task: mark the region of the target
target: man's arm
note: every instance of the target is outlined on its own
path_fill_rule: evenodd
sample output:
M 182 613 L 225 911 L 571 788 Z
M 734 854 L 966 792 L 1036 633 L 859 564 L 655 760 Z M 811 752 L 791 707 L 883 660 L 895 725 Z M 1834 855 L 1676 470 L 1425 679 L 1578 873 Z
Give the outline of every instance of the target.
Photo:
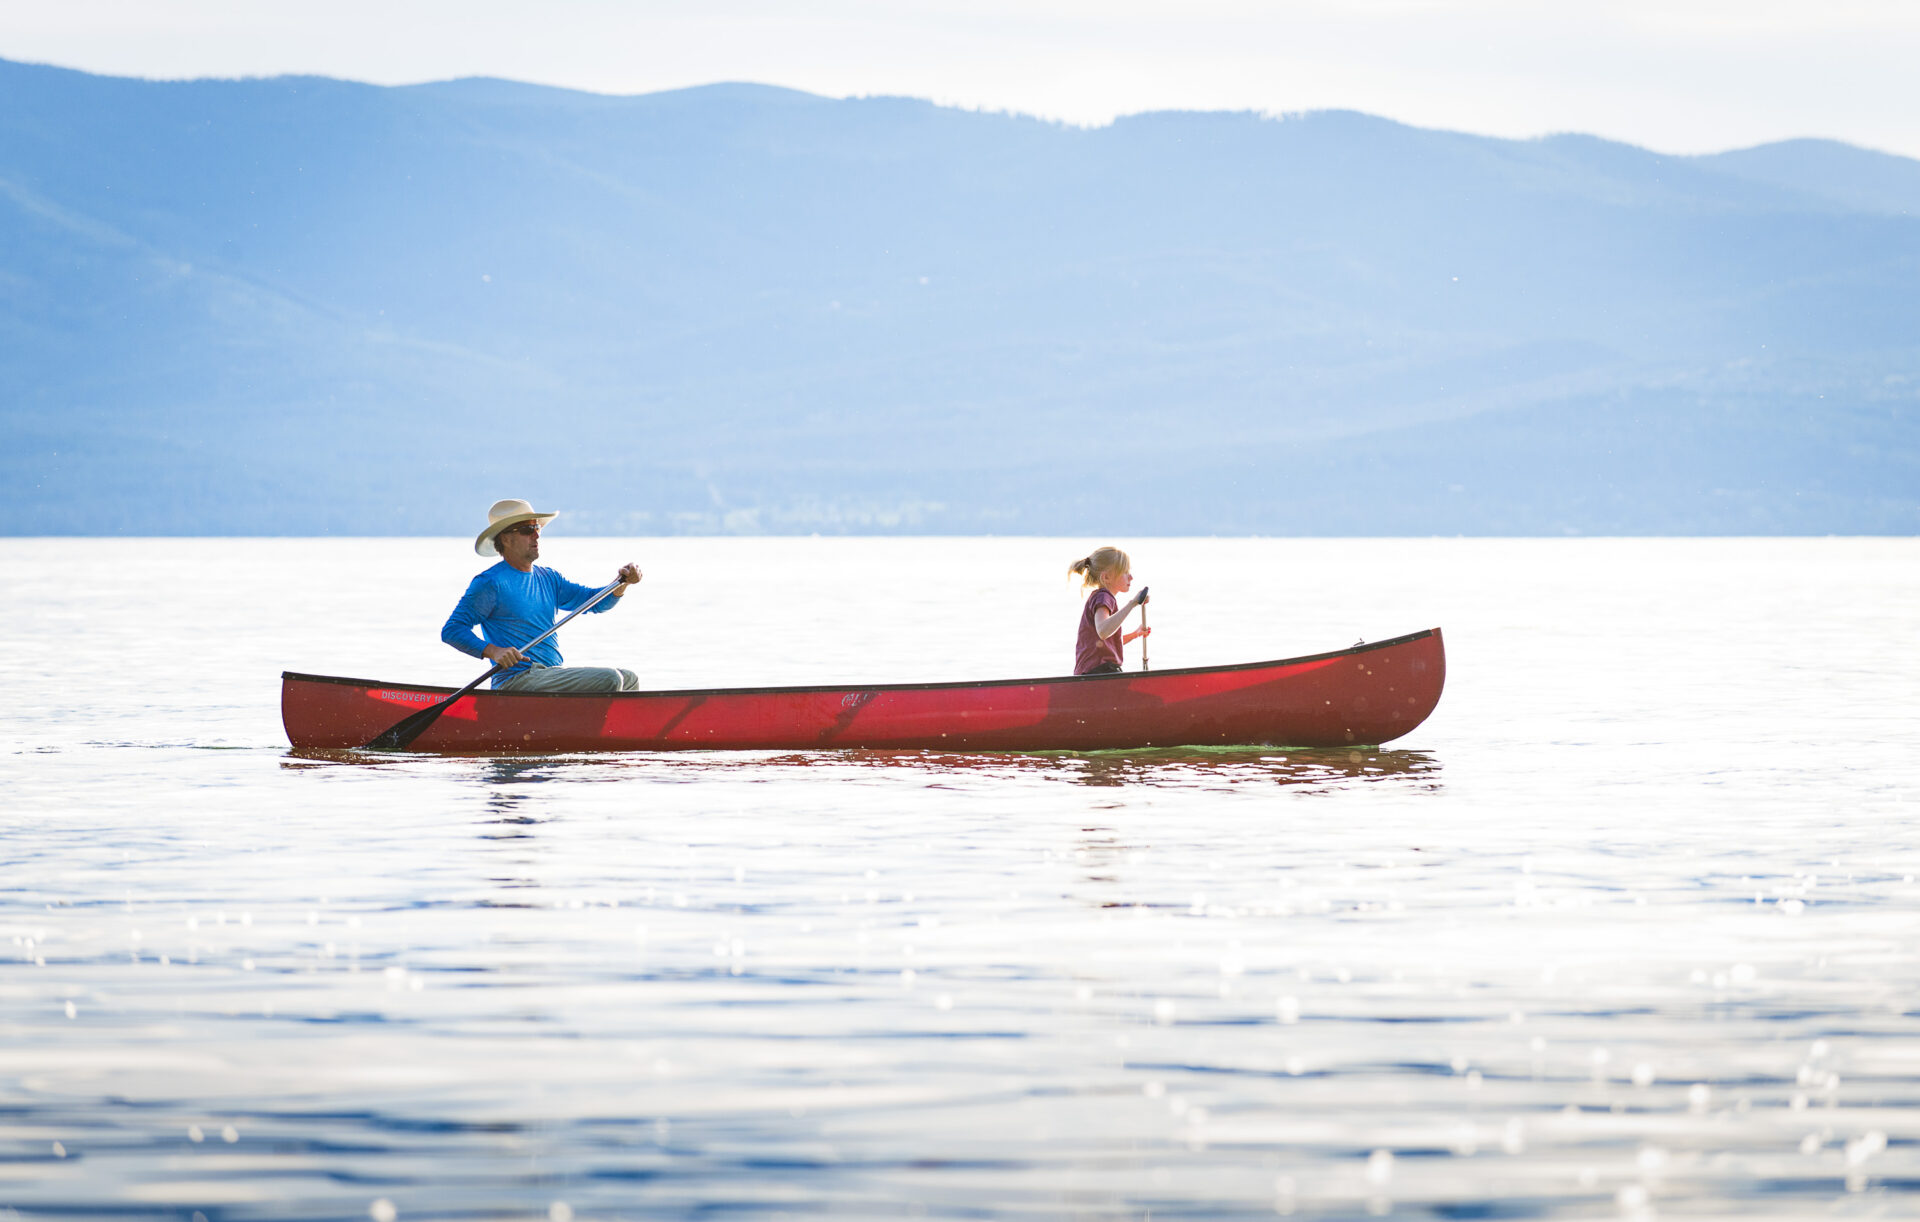
M 559 575 L 556 570 L 554 576 L 556 583 L 556 604 L 560 610 L 571 610 L 580 606 L 599 593 L 598 589 L 576 584 Z M 601 613 L 612 609 L 614 600 L 623 597 L 629 587 L 641 580 L 642 574 L 636 565 L 631 562 L 621 567 L 616 576 L 621 583 L 610 596 L 592 608 L 590 613 Z
M 444 643 L 472 657 L 490 660 L 485 643 L 476 631 L 476 626 L 494 612 L 496 602 L 493 587 L 482 575 L 474 578 L 442 629 L 441 638 Z

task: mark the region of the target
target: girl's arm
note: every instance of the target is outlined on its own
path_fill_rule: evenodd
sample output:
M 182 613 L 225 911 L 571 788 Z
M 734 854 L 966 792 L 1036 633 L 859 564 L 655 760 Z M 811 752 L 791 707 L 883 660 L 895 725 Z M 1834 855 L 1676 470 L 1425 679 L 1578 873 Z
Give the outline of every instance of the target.
M 1126 616 L 1138 605 L 1140 599 L 1136 596 L 1111 614 L 1102 612 L 1096 614 L 1095 621 L 1096 632 L 1103 639 L 1111 637 L 1115 631 L 1119 629 Z M 1129 637 L 1122 640 L 1133 639 Z

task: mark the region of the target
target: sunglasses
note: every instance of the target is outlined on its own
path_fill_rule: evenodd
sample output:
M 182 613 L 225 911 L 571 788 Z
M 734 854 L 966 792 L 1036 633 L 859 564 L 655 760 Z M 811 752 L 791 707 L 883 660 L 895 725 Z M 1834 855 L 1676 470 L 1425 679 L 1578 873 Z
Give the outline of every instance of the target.
M 515 534 L 531 536 L 537 536 L 542 528 L 538 522 L 527 521 L 502 529 L 499 533 L 503 535 L 510 534 Z

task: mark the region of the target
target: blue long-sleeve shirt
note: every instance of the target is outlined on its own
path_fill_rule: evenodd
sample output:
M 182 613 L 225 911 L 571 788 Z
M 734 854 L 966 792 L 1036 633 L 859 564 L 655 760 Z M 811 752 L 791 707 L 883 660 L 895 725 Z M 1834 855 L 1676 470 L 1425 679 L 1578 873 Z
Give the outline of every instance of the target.
M 558 610 L 577 608 L 599 591 L 568 581 L 552 569 L 537 565 L 525 573 L 502 561 L 475 576 L 440 633 L 444 643 L 477 658 L 484 658 L 484 645 L 521 648 L 552 627 Z M 528 660 L 492 678 L 494 688 L 530 668 L 529 663 L 558 667 L 564 661 L 554 636 L 525 652 Z M 591 613 L 608 612 L 618 600 L 610 596 L 594 607 Z

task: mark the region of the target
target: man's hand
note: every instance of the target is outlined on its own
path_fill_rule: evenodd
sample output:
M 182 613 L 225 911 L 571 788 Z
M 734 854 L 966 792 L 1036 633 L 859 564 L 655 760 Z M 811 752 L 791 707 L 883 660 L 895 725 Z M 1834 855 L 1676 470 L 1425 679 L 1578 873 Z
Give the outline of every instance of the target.
M 617 574 L 617 579 L 627 585 L 638 584 L 642 579 L 642 571 L 633 563 L 629 563 L 620 568 Z
M 485 658 L 495 664 L 497 669 L 510 669 L 524 661 L 524 656 L 518 648 L 504 647 L 489 644 L 483 647 L 482 653 Z

